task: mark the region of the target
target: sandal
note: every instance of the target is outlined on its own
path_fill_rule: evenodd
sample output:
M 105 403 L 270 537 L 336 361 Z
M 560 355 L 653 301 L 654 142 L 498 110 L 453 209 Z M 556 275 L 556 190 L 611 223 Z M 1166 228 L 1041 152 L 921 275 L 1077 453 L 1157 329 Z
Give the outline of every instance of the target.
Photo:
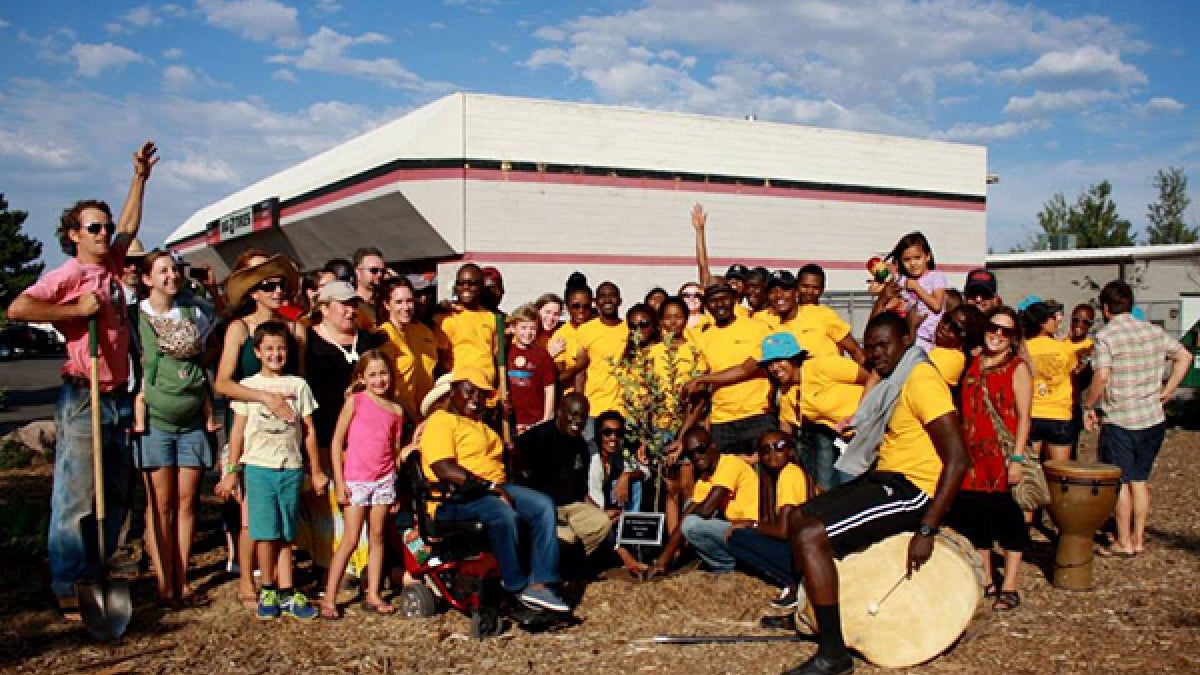
M 341 614 L 336 605 L 327 605 L 323 603 L 319 605 L 319 617 L 324 620 L 337 620 L 341 619 Z
M 64 621 L 75 624 L 82 623 L 83 619 L 80 610 L 77 596 L 56 596 L 55 601 L 58 609 Z
M 201 608 L 210 606 L 212 603 L 212 599 L 202 592 L 187 588 L 178 601 L 182 608 Z
M 993 582 L 984 587 L 983 598 L 992 598 L 996 597 L 998 592 L 998 588 L 994 582 Z
M 993 611 L 1000 612 L 1006 612 L 1016 609 L 1020 604 L 1020 599 L 1019 592 L 1015 591 L 998 591 L 996 599 L 993 605 Z
M 365 601 L 364 601 L 363 605 L 366 610 L 375 614 L 383 616 L 388 616 L 396 613 L 397 610 L 395 606 L 385 601 L 375 604 Z

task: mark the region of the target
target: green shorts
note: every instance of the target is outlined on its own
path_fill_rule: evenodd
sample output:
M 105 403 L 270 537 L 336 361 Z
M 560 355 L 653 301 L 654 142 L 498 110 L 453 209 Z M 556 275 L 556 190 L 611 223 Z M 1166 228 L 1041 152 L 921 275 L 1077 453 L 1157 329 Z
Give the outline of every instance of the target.
M 253 541 L 267 541 L 280 540 L 291 543 L 296 537 L 299 504 L 304 474 L 303 469 L 274 469 L 250 465 L 243 466 L 245 497 L 247 506 L 249 534 Z

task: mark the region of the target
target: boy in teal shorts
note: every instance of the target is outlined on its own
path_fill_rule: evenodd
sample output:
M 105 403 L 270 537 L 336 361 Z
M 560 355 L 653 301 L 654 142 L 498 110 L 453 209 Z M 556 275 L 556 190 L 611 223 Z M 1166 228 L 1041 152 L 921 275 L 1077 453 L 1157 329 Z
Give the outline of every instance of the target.
M 288 328 L 280 322 L 267 321 L 258 326 L 253 335 L 254 350 L 261 363 L 261 372 L 240 381 L 247 388 L 280 393 L 296 411 L 295 421 L 289 423 L 273 415 L 265 405 L 255 402 L 231 401 L 234 418 L 229 437 L 230 460 L 216 489 L 218 495 L 228 497 L 237 486 L 237 473 L 242 472 L 250 537 L 254 541 L 256 560 L 263 575 L 256 614 L 259 619 L 270 620 L 285 615 L 304 620 L 314 619 L 318 613 L 305 596 L 294 589 L 292 546 L 296 533 L 299 502 L 305 471 L 305 459 L 301 451 L 303 445 L 313 490 L 322 495 L 329 481 L 320 468 L 311 414 L 317 406 L 309 387 L 302 378 L 283 374 L 288 348 Z

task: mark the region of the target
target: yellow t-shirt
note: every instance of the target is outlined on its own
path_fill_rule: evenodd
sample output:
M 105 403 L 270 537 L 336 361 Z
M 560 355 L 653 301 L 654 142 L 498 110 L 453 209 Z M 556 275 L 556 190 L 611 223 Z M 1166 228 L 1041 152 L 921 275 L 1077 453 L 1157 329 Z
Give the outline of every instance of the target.
M 394 393 L 410 419 L 419 416 L 419 403 L 434 385 L 434 373 L 437 362 L 437 341 L 433 331 L 422 323 L 415 321 L 398 328 L 390 322 L 384 324 L 382 331 L 389 340 L 381 348 L 393 360 L 395 371 Z
M 804 471 L 796 464 L 788 463 L 781 470 L 776 481 L 776 509 L 780 510 L 786 506 L 799 506 L 807 500 L 809 491 L 808 479 Z
M 949 386 L 957 386 L 965 367 L 965 353 L 960 349 L 953 349 L 942 347 L 933 347 L 927 354 L 930 360 L 943 376 Z
M 877 470 L 903 473 L 917 488 L 932 496 L 936 492 L 937 482 L 942 469 L 942 462 L 925 427 L 929 422 L 956 410 L 949 389 L 942 376 L 932 364 L 921 362 L 914 367 L 902 388 L 895 409 L 886 429 L 880 449 Z
M 801 348 L 805 349 L 810 356 L 841 355 L 841 349 L 837 343 L 850 334 L 851 328 L 834 310 L 824 305 L 800 305 L 797 309 L 797 314 L 791 320 L 778 323 L 777 330 L 787 331 L 795 337 Z
M 768 308 L 757 311 L 751 311 L 747 317 L 760 323 L 773 332 L 777 330 L 780 323 L 780 318 L 772 309 Z
M 715 373 L 743 363 L 748 359 L 760 360 L 762 340 L 771 332 L 762 323 L 749 319 L 735 319 L 724 327 L 713 325 L 704 330 L 693 333 L 693 343 L 699 352 L 698 367 L 701 372 Z M 764 376 L 757 376 L 737 384 L 716 388 L 712 394 L 711 423 L 723 423 L 742 419 L 767 412 L 771 385 Z
M 568 321 L 558 328 L 550 338 L 551 342 L 561 338 L 564 342 L 564 349 L 554 359 L 555 364 L 560 372 L 567 370 L 576 364 L 576 356 L 579 350 L 579 346 L 576 327 Z
M 436 320 L 437 328 L 446 336 L 452 355 L 452 367 L 466 365 L 475 367 L 487 374 L 489 383 L 495 386 L 495 356 L 497 352 L 496 329 L 496 315 L 490 311 L 482 309 L 476 310 L 455 307 L 451 312 L 439 315 Z
M 1071 374 L 1078 362 L 1077 346 L 1073 343 L 1061 341 L 1052 337 L 1042 335 L 1026 341 L 1026 346 L 1031 357 L 1034 372 L 1032 409 L 1031 416 L 1035 418 L 1065 421 L 1072 418 L 1072 389 Z
M 609 409 L 624 413 L 619 384 L 613 374 L 613 363 L 619 361 L 628 341 L 629 332 L 627 324 L 623 321 L 611 326 L 605 325 L 598 317 L 580 326 L 577 330 L 577 337 L 580 349 L 586 350 L 589 359 L 586 374 L 586 385 L 584 393 L 588 400 L 590 409 L 589 415 L 595 417 Z
M 443 410 L 437 410 L 427 419 L 420 441 L 421 463 L 427 479 L 431 481 L 438 480 L 432 470 L 432 464 L 447 459 L 453 459 L 463 468 L 479 478 L 503 484 L 506 480 L 502 441 L 494 431 L 481 421 L 477 421 Z
M 759 479 L 755 469 L 739 457 L 732 455 L 721 455 L 711 480 L 697 479 L 693 490 L 692 501 L 697 504 L 702 503 L 707 497 L 715 485 L 726 488 L 731 493 L 721 508 L 727 520 L 759 520 Z
M 841 356 L 827 355 L 805 360 L 801 367 L 801 397 L 799 411 L 804 420 L 833 428 L 842 420 L 854 414 L 863 396 L 864 386 L 856 383 L 861 366 L 852 360 Z
M 739 303 L 734 306 L 734 313 L 737 318 L 749 318 L 752 314 L 752 310 L 748 306 L 744 305 L 739 302 Z
M 1084 339 L 1078 342 L 1074 342 L 1067 338 L 1064 342 L 1070 345 L 1075 352 L 1078 359 L 1082 358 L 1083 355 L 1094 348 L 1094 340 L 1090 337 L 1085 337 Z

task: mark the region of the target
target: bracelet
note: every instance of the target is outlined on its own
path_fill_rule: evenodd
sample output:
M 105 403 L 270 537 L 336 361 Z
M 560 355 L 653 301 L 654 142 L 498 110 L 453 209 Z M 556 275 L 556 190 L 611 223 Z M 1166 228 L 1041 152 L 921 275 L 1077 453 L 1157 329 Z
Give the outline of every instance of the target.
M 1010 461 L 1017 463 L 1023 463 L 1026 461 L 1026 457 L 1022 454 L 1014 454 L 1009 457 Z
M 223 470 L 223 475 L 227 476 L 235 474 L 240 473 L 241 469 L 241 464 L 232 464 L 232 463 L 225 466 Z

